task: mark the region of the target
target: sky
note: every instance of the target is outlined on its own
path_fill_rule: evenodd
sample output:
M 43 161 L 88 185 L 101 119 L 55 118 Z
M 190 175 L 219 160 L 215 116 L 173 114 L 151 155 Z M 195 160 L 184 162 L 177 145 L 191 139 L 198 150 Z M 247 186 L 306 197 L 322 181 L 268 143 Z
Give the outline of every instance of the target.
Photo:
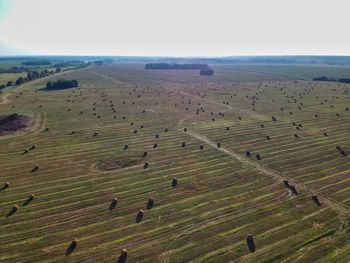
M 0 0 L 0 55 L 109 55 L 132 56 L 209 56 L 264 55 L 350 55 L 350 17 L 348 13 L 350 6 L 350 0 L 148 0 Z

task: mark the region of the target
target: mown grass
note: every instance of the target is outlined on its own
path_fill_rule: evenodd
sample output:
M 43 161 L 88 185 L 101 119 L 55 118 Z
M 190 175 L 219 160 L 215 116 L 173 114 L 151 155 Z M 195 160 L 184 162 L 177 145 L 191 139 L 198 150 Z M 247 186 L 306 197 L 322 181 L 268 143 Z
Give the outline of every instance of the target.
M 262 155 L 261 164 L 294 178 L 344 206 L 349 198 L 346 176 L 349 161 L 335 150 L 338 144 L 347 151 L 348 125 L 349 113 L 343 110 L 348 104 L 345 85 L 283 80 L 269 80 L 272 75 L 241 73 L 225 68 L 216 78 L 204 78 L 189 72 L 168 72 L 146 71 L 139 65 L 117 65 L 88 68 L 78 72 L 66 73 L 65 77 L 79 79 L 81 88 L 51 92 L 40 90 L 44 81 L 17 87 L 9 97 L 11 103 L 0 105 L 3 114 L 14 112 L 40 115 L 40 125 L 31 132 L 0 138 L 0 154 L 1 182 L 11 182 L 10 188 L 0 192 L 0 262 L 117 262 L 122 248 L 128 248 L 128 262 L 346 262 L 350 256 L 347 249 L 348 235 L 339 227 L 345 222 L 336 212 L 326 205 L 317 206 L 305 192 L 292 197 L 281 181 L 275 181 L 263 172 L 205 144 L 203 150 L 198 149 L 202 142 L 183 131 L 184 126 L 220 144 L 227 149 L 245 156 L 246 149 Z M 141 164 L 103 172 L 95 167 L 99 162 L 122 158 L 129 159 L 137 156 L 142 159 Z M 256 249 L 255 253 L 249 253 L 245 238 L 250 233 L 254 235 Z M 73 238 L 78 238 L 78 245 L 69 256 L 65 253 Z M 147 210 L 145 206 L 150 195 L 155 199 L 154 208 Z M 4 217 L 15 203 L 20 209 L 10 217 Z M 140 208 L 145 210 L 143 220 L 137 223 L 135 219 Z M 108 209 L 113 198 L 118 198 L 118 205 L 112 210 Z M 31 193 L 36 197 L 26 206 L 21 206 Z M 298 97 L 298 103 L 288 103 L 287 95 Z M 37 148 L 24 155 L 20 154 L 34 144 Z M 291 122 L 302 123 L 301 131 L 297 131 Z M 29 173 L 34 164 L 41 166 L 37 172 Z M 171 184 L 174 175 L 179 179 L 175 189 Z M 257 96 L 255 112 L 251 104 L 253 96 Z M 143 162 L 149 162 L 149 168 L 143 169 Z M 326 139 L 322 134 L 325 130 L 330 134 Z M 296 109 L 300 102 L 304 104 L 301 110 Z M 196 116 L 196 109 L 205 109 Z M 116 112 L 111 112 L 111 100 Z M 335 118 L 335 113 L 342 113 L 340 118 Z M 277 121 L 273 122 L 270 116 L 276 116 Z M 271 135 L 271 141 L 266 140 L 266 135 Z M 292 137 L 297 132 L 300 139 Z M 229 107 L 220 104 L 227 101 Z M 142 158 L 144 150 L 149 154 Z M 320 117 L 314 117 L 316 110 Z M 327 103 L 320 105 L 327 98 Z

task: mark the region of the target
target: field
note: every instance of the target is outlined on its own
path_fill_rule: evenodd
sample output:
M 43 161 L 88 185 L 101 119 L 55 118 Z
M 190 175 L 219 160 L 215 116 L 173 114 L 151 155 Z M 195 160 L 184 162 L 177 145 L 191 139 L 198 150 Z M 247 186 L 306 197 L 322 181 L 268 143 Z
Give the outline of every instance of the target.
M 15 82 L 18 78 L 22 76 L 23 77 L 27 76 L 26 75 L 25 73 L 3 73 L 1 74 L 0 75 L 0 85 L 3 84 L 5 84 L 6 85 L 8 81 L 10 81 Z
M 346 75 L 347 68 L 327 67 L 323 69 L 305 71 L 305 66 L 286 68 L 238 65 L 230 66 L 214 65 L 215 75 L 211 77 L 199 76 L 197 71 L 143 70 L 143 64 L 128 63 L 93 67 L 65 73 L 59 77 L 79 80 L 79 88 L 56 91 L 42 91 L 47 79 L 40 79 L 15 87 L 5 89 L 0 102 L 1 115 L 15 113 L 32 116 L 32 126 L 13 135 L 0 137 L 0 187 L 9 181 L 10 186 L 0 191 L 0 262 L 121 262 L 120 251 L 125 247 L 128 251 L 127 262 L 350 262 L 349 216 L 350 212 L 350 139 L 349 85 L 305 80 L 328 68 L 338 76 Z M 246 238 L 250 234 L 254 235 L 255 252 L 249 251 Z M 285 186 L 284 180 L 295 186 L 296 192 Z M 150 196 L 155 205 L 146 207 Z M 77 238 L 77 245 L 72 247 L 71 242 Z M 139 216 L 140 209 L 144 210 L 143 216 Z M 178 184 L 172 185 L 175 176 Z M 319 204 L 311 197 L 317 196 Z M 16 211 L 9 213 L 16 204 Z

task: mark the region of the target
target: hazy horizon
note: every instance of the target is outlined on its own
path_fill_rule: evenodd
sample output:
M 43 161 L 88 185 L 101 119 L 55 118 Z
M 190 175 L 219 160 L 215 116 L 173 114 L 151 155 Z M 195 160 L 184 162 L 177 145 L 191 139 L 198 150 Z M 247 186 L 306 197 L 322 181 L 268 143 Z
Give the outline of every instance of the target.
M 19 0 L 0 0 L 0 56 L 49 55 L 114 56 L 171 57 L 218 57 L 241 56 L 292 56 L 296 55 L 333 56 L 350 56 L 349 18 L 347 14 L 349 3 L 343 0 L 327 1 L 281 1 L 275 0 L 259 1 L 255 0 L 219 1 L 215 2 L 194 0 L 190 1 L 181 0 L 176 2 L 159 0 L 141 1 L 118 1 L 105 0 L 97 1 L 69 0 L 56 1 L 34 0 L 23 1 Z

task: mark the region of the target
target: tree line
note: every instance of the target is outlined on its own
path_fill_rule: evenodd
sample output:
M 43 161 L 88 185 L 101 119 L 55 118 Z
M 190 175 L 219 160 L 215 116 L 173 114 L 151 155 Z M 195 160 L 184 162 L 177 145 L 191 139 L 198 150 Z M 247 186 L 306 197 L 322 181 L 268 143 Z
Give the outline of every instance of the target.
M 206 64 L 186 64 L 168 63 L 148 63 L 146 64 L 145 65 L 145 69 L 158 69 L 177 70 L 195 70 L 210 69 L 208 65 Z
M 346 83 L 350 84 L 350 78 L 342 78 L 336 79 L 331 77 L 321 76 L 322 77 L 317 77 L 313 78 L 313 81 L 324 81 L 333 82 Z

